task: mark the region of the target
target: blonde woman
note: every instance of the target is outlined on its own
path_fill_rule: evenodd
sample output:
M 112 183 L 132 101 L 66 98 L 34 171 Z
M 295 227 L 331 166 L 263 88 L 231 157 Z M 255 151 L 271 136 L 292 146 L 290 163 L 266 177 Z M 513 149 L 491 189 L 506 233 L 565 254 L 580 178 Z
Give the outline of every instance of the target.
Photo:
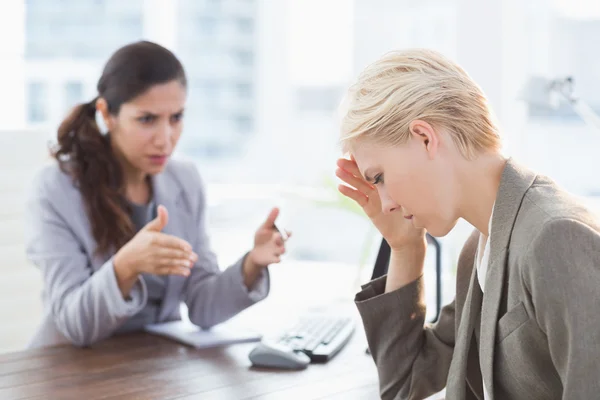
M 600 223 L 596 217 L 550 180 L 501 155 L 500 133 L 481 88 L 457 65 L 434 51 L 411 50 L 390 53 L 368 67 L 349 90 L 341 130 L 341 142 L 350 159 L 339 159 L 337 174 L 347 185 L 340 185 L 340 192 L 358 202 L 391 246 L 392 254 L 388 275 L 365 285 L 356 299 L 379 375 L 382 399 L 422 399 L 445 388 L 448 399 L 591 399 L 600 396 Z M 426 242 L 424 232 L 444 237 L 461 217 L 476 227 L 459 257 L 455 300 L 444 308 L 436 325 L 424 325 L 423 268 Z

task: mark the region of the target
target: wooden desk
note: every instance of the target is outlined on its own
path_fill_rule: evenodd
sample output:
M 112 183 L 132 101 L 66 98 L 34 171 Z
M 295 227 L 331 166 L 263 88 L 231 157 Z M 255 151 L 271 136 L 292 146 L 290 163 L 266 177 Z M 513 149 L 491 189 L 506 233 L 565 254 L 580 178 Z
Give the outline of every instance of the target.
M 338 355 L 327 364 L 313 365 L 302 371 L 275 371 L 252 368 L 247 356 L 255 344 L 244 344 L 212 349 L 198 350 L 147 334 L 126 335 L 106 340 L 86 350 L 65 346 L 0 355 L 0 399 L 75 399 L 79 400 L 106 399 L 188 399 L 217 400 L 260 399 L 264 400 L 311 399 L 379 399 L 376 369 L 371 357 L 365 354 L 364 333 L 358 328 L 350 342 Z

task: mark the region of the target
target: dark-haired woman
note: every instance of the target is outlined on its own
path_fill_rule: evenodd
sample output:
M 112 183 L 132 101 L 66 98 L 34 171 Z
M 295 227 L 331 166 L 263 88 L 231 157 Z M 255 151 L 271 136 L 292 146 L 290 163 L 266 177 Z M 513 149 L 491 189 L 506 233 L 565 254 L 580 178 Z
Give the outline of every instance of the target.
M 186 93 L 186 78 L 182 65 L 169 50 L 150 42 L 138 42 L 119 49 L 107 62 L 97 86 L 98 94 L 92 101 L 75 107 L 58 129 L 57 144 L 52 153 L 57 162 L 43 170 L 38 176 L 28 202 L 27 239 L 27 256 L 43 273 L 44 320 L 29 346 L 37 347 L 67 343 L 85 347 L 114 334 L 140 330 L 147 324 L 180 319 L 180 302 L 188 306 L 190 320 L 199 327 L 208 328 L 226 320 L 265 297 L 269 290 L 268 265 L 279 262 L 286 246 L 274 225 L 279 210 L 274 209 L 256 232 L 253 248 L 235 264 L 221 272 L 206 233 L 205 188 L 193 164 L 169 159 L 181 135 Z M 109 132 L 101 133 L 94 119 L 98 111 Z

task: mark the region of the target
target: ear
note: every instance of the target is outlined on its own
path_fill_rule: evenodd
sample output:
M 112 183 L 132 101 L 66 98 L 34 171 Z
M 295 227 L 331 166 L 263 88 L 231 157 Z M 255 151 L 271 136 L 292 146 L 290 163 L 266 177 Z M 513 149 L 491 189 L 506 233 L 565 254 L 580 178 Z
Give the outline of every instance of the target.
M 435 129 L 428 123 L 422 120 L 413 120 L 409 125 L 409 129 L 411 134 L 411 138 L 416 140 L 418 144 L 424 148 L 428 154 L 429 158 L 433 158 L 436 154 L 439 147 L 439 136 Z
M 108 108 L 108 104 L 104 98 L 99 97 L 96 102 L 96 110 L 100 112 L 105 125 L 109 131 L 113 131 L 114 129 L 115 122 L 113 117 L 110 113 Z

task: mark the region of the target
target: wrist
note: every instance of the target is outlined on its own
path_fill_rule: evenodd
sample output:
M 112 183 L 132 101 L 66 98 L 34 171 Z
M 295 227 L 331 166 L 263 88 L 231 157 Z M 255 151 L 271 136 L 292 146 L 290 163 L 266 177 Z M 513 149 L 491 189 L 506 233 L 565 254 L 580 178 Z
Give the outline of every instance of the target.
M 248 290 L 251 290 L 259 276 L 262 271 L 265 267 L 261 266 L 254 261 L 253 251 L 250 251 L 246 256 L 244 260 L 242 268 L 244 285 L 246 286 Z
M 245 258 L 244 263 L 244 269 L 249 273 L 256 273 L 261 271 L 264 267 L 257 263 L 255 260 L 254 250 L 250 250 Z
M 391 256 L 398 258 L 409 258 L 424 257 L 427 249 L 427 244 L 418 242 L 412 245 L 408 245 L 400 247 L 391 247 Z
M 131 281 L 136 279 L 138 274 L 134 266 L 124 258 L 123 253 L 117 252 L 113 259 L 113 265 L 117 276 L 121 278 L 121 280 L 126 281 Z
M 403 247 L 391 250 L 390 261 L 386 286 L 386 292 L 393 291 L 406 285 L 414 281 L 423 275 L 426 252 L 426 245 L 418 246 Z

